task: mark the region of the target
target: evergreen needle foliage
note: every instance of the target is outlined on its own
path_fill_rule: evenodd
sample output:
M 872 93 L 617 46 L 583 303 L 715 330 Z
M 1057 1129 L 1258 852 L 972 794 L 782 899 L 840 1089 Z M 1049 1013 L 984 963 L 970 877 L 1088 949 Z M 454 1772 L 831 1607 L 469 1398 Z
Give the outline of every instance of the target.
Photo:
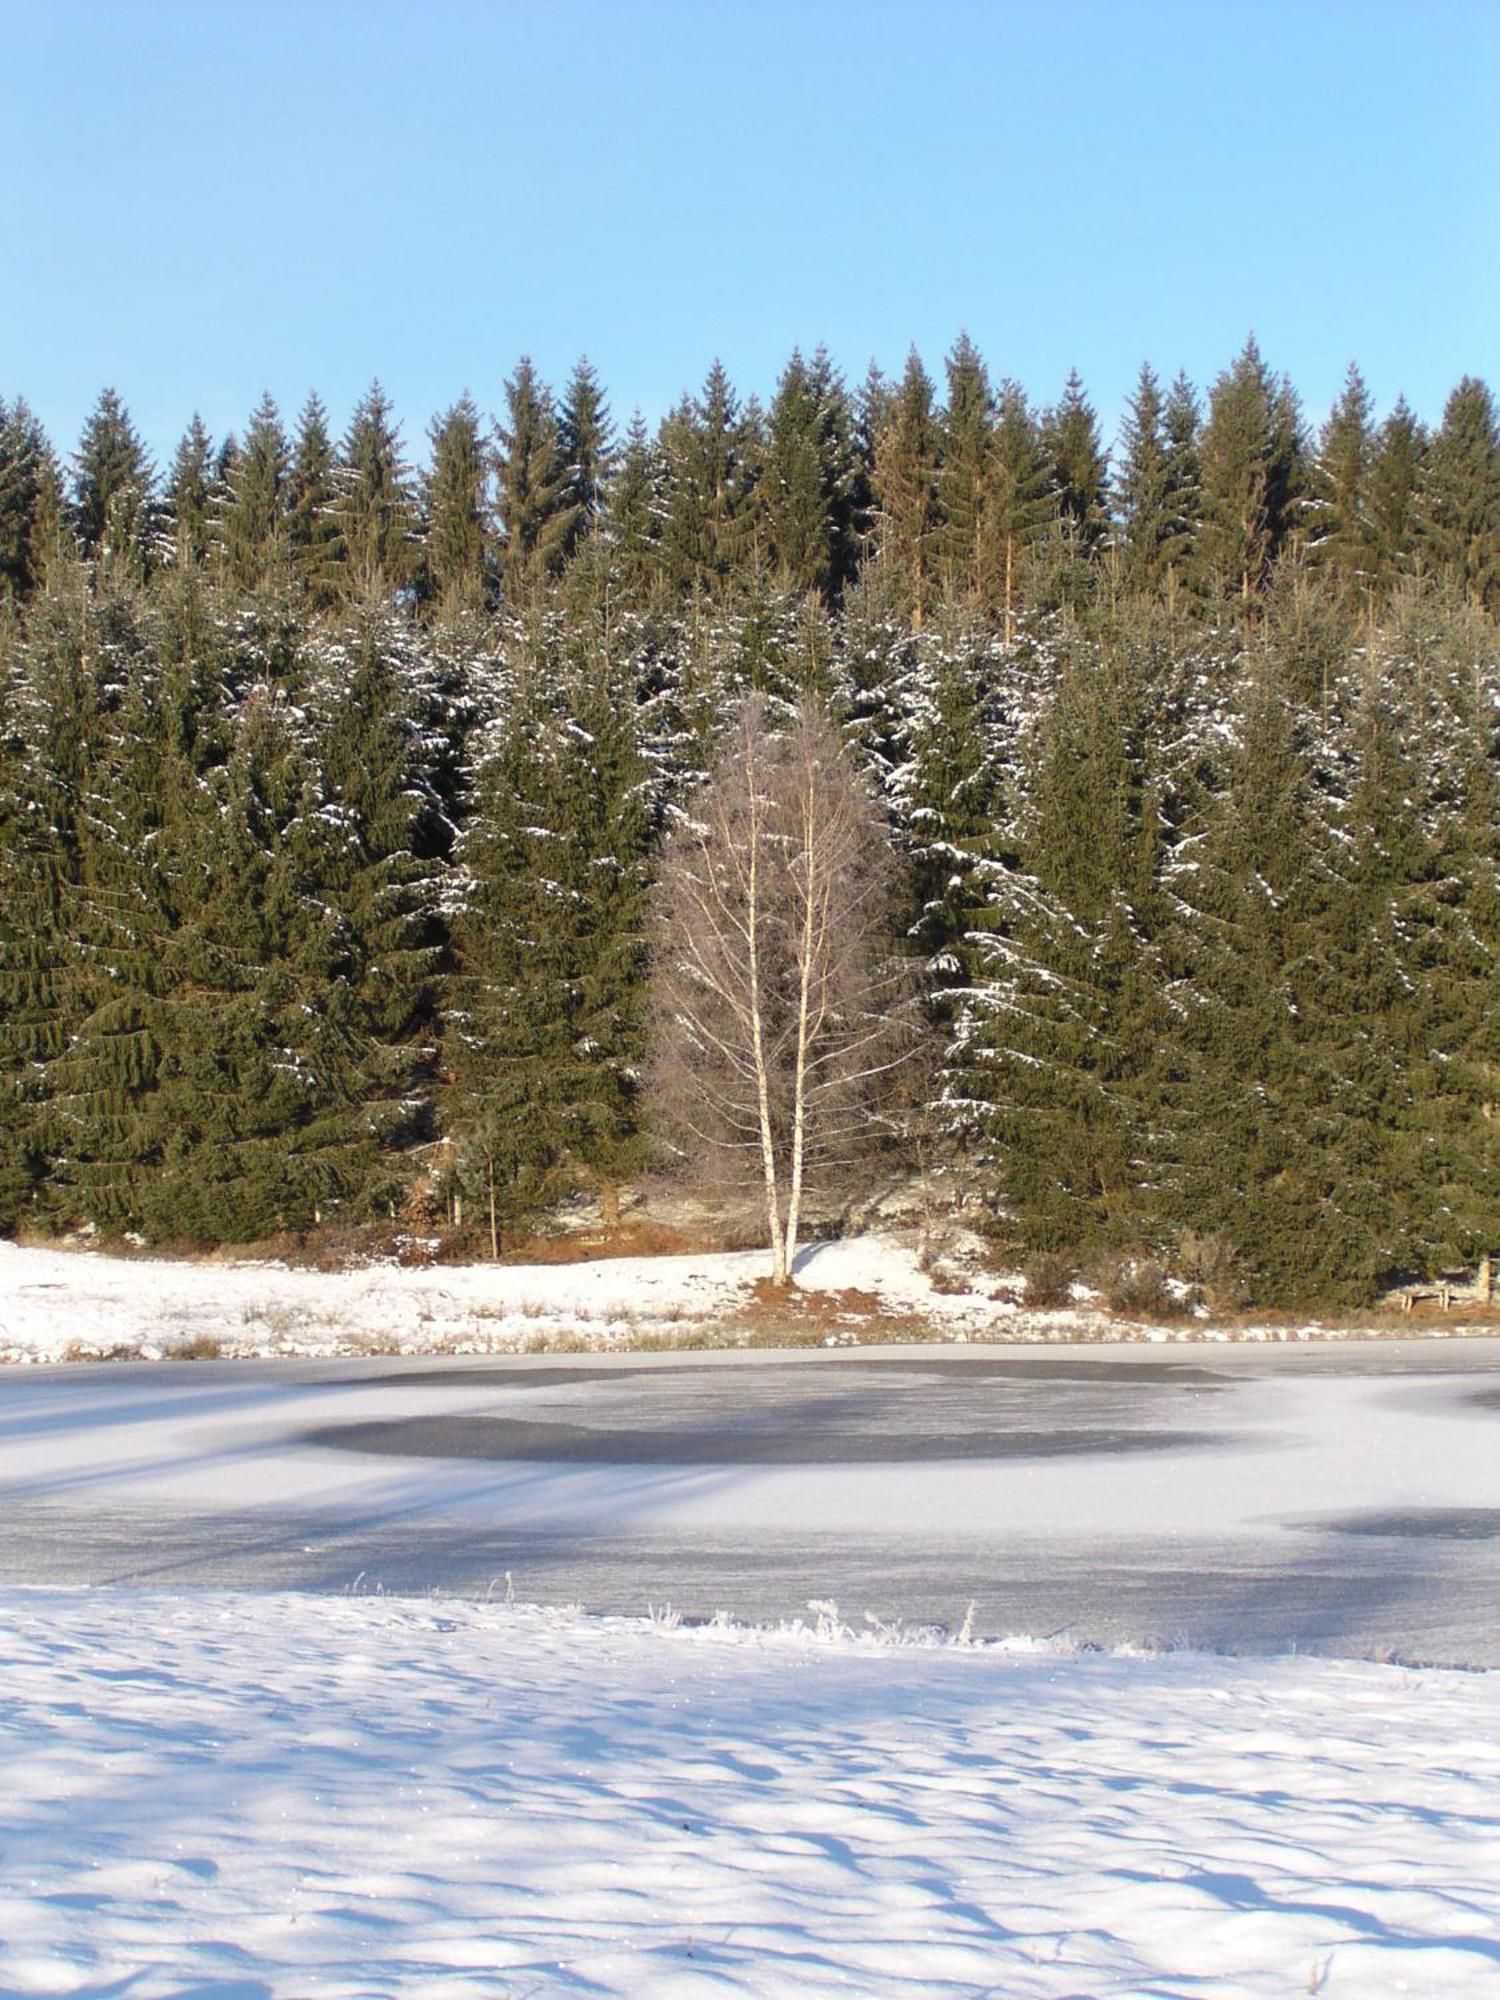
M 464 395 L 430 425 L 427 463 L 413 467 L 390 399 L 373 383 L 340 439 L 315 395 L 291 424 L 265 396 L 236 436 L 215 440 L 196 416 L 158 471 L 117 392 L 106 390 L 65 458 L 18 395 L 0 399 L 0 1227 L 133 1229 L 153 1239 L 246 1240 L 341 1219 L 460 1216 L 497 1250 L 514 1224 L 584 1190 L 609 1212 L 683 1109 L 649 1092 L 652 907 L 682 889 L 686 838 L 738 775 L 725 732 L 754 717 L 755 755 L 779 785 L 810 728 L 863 830 L 846 926 L 866 968 L 915 967 L 940 1058 L 904 1066 L 926 1101 L 878 1112 L 967 1179 L 1005 1237 L 1036 1255 L 1167 1257 L 1235 1301 L 1346 1305 L 1500 1249 L 1500 422 L 1490 388 L 1465 376 L 1430 431 L 1402 401 L 1381 416 L 1356 368 L 1320 428 L 1251 340 L 1206 389 L 1142 368 L 1113 453 L 1077 373 L 1037 405 L 961 336 L 943 362 L 849 387 L 826 352 L 793 353 L 763 407 L 715 366 L 656 426 L 616 422 L 586 360 L 555 394 L 524 359 L 505 384 L 498 423 Z M 803 1175 L 847 1157 L 849 1065 L 830 1056 L 822 1138 L 804 1131 Z M 795 1096 L 771 1094 L 772 1152 L 790 1165 Z M 745 1107 L 725 1100 L 710 1120 L 720 1142 Z M 768 935 L 790 939 L 794 879 Z

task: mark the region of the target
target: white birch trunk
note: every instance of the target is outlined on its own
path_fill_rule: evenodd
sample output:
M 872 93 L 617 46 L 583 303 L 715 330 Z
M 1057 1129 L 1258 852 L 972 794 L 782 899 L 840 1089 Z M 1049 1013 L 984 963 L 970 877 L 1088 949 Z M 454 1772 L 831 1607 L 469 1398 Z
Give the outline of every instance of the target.
M 805 1150 L 807 1067 L 809 1046 L 810 1003 L 815 956 L 815 811 L 810 787 L 803 803 L 803 917 L 798 956 L 798 1020 L 793 1082 L 793 1119 L 786 1252 L 788 1278 L 794 1275 L 802 1193 Z
M 761 997 L 759 922 L 761 819 L 758 808 L 752 824 L 747 921 L 747 949 L 751 1036 L 757 1098 L 773 1284 L 784 1285 L 788 1278 L 787 1256 L 782 1222 Z

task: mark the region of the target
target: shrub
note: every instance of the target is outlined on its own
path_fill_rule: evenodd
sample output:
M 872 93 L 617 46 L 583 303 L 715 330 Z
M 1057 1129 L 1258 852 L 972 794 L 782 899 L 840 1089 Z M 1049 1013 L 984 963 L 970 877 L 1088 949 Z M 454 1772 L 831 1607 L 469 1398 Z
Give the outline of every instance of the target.
M 1217 1312 L 1239 1311 L 1250 1302 L 1250 1287 L 1238 1248 L 1227 1236 L 1215 1233 L 1199 1235 L 1189 1231 L 1180 1240 L 1177 1260 L 1182 1276 L 1195 1286 L 1210 1309 Z
M 1165 1267 L 1153 1257 L 1127 1253 L 1116 1259 L 1103 1275 L 1102 1287 L 1109 1307 L 1115 1313 L 1134 1318 L 1160 1319 L 1178 1316 L 1182 1309 L 1181 1301 L 1173 1291 Z
M 1024 1265 L 1025 1293 L 1027 1305 L 1039 1309 L 1050 1309 L 1068 1305 L 1071 1301 L 1071 1289 L 1077 1274 L 1076 1262 L 1064 1253 L 1045 1251 L 1032 1255 Z

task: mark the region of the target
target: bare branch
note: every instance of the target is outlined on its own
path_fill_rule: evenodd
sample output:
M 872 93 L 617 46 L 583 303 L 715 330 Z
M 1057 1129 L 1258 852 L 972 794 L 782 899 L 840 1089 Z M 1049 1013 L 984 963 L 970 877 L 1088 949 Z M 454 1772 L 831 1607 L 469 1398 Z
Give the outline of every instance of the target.
M 785 732 L 772 732 L 764 702 L 753 697 L 732 720 L 716 770 L 667 845 L 659 878 L 653 998 L 654 1054 L 650 1083 L 659 1126 L 677 1164 L 718 1180 L 759 1154 L 759 1182 L 776 1280 L 789 1280 L 804 1206 L 898 1126 L 887 1081 L 909 1058 L 919 1039 L 910 968 L 894 949 L 898 868 L 885 822 L 821 711 L 806 703 Z

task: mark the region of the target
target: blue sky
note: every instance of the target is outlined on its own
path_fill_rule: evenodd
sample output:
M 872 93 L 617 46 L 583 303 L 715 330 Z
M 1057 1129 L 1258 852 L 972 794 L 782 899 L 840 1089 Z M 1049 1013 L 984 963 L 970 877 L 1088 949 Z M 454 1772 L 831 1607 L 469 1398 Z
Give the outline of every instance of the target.
M 154 449 L 165 454 L 196 406 L 216 434 L 240 423 L 265 387 L 292 414 L 315 385 L 341 426 L 361 388 L 378 373 L 418 447 L 430 415 L 467 387 L 487 411 L 523 350 L 555 381 L 587 350 L 622 418 L 637 404 L 653 419 L 721 355 L 739 388 L 767 393 L 792 346 L 826 343 L 852 380 L 874 359 L 894 371 L 914 341 L 935 373 L 960 328 L 1043 403 L 1076 364 L 1109 429 L 1143 359 L 1207 385 L 1253 331 L 1320 419 L 1356 357 L 1383 411 L 1401 391 L 1429 419 L 1465 371 L 1500 385 L 1500 245 L 1495 147 L 1500 125 L 1500 0 L 999 4 L 962 0 L 739 0 L 298 0 L 5 0 L 0 167 L 0 396 L 25 395 L 66 450 L 102 384 L 117 385 Z

